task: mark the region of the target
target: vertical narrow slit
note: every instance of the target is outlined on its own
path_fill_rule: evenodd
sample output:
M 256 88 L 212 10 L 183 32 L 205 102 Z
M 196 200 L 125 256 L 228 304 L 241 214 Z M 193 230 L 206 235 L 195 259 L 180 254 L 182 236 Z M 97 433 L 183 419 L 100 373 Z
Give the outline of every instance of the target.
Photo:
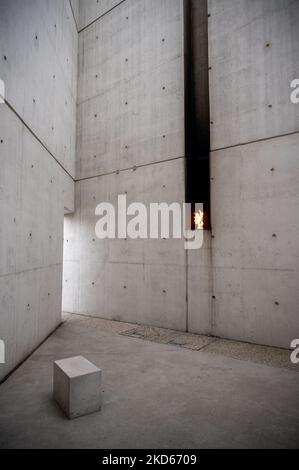
M 185 0 L 185 140 L 186 162 L 186 202 L 192 203 L 192 229 L 194 229 L 194 223 L 195 203 L 203 203 L 204 221 L 204 229 L 210 229 L 210 163 L 209 159 L 210 149 L 210 127 L 209 104 L 209 71 L 208 48 L 208 21 L 207 0 Z

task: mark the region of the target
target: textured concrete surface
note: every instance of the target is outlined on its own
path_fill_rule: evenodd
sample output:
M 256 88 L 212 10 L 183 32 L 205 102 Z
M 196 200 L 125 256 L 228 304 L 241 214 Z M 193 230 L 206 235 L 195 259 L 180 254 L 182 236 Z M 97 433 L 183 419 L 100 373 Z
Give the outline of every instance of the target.
M 77 5 L 75 5 L 75 9 L 76 15 L 78 19 L 78 28 L 80 32 L 84 28 L 85 28 L 105 14 L 109 13 L 112 9 L 121 4 L 125 0 L 103 0 L 99 1 L 93 0 L 77 0 Z M 76 3 L 75 1 L 71 3 Z
M 0 369 L 0 378 L 2 378 L 23 359 L 60 323 L 61 313 L 61 300 L 63 241 L 63 221 L 64 207 L 72 207 L 74 184 L 65 172 L 40 144 L 8 106 L 3 104 L 0 107 L 1 161 L 0 184 L 0 212 L 3 222 L 0 227 L 0 338 L 5 341 L 6 351 L 6 365 Z
M 0 62 L 1 78 L 5 83 L 6 100 L 14 109 L 68 172 L 75 177 L 76 113 L 78 36 L 72 13 L 69 0 L 13 0 L 1 0 L 0 37 Z
M 72 11 L 74 18 L 77 30 L 79 29 L 79 25 L 80 7 L 80 0 L 70 0 L 70 4 L 71 4 Z
M 213 150 L 298 131 L 299 107 L 292 104 L 290 100 L 290 84 L 293 79 L 298 77 L 299 35 L 298 25 L 299 17 L 299 2 L 291 0 L 262 0 L 258 1 L 240 0 L 236 4 L 235 0 L 208 0 L 210 17 L 209 22 L 210 97 L 211 109 L 211 146 Z
M 95 238 L 95 208 L 98 203 L 104 201 L 115 203 L 118 194 L 126 193 L 128 202 L 185 202 L 184 26 L 183 1 L 179 0 L 138 0 L 126 0 L 79 33 L 79 66 L 77 132 L 77 178 L 84 180 L 76 182 L 76 215 L 67 218 L 64 251 L 64 278 L 63 309 L 71 312 L 182 330 L 187 329 L 208 333 L 211 328 L 211 303 L 212 293 L 210 263 L 210 234 L 205 234 L 205 249 L 188 260 L 182 242 L 177 240 L 120 240 L 100 241 Z M 92 18 L 98 17 L 93 9 L 106 6 L 80 2 L 81 14 L 85 15 L 88 10 Z
M 87 179 L 76 183 L 76 214 L 65 219 L 64 309 L 74 312 L 220 336 L 246 341 L 286 347 L 298 335 L 298 184 L 298 107 L 290 103 L 290 81 L 298 75 L 298 3 L 290 0 L 240 0 L 236 8 L 235 0 L 209 0 L 210 100 L 211 104 L 212 234 L 205 233 L 204 247 L 196 253 L 186 253 L 179 241 L 118 241 L 99 243 L 94 234 L 96 204 L 104 200 L 114 201 L 118 193 L 127 192 L 129 201 L 183 201 L 185 193 L 184 26 L 183 0 L 128 0 L 124 2 L 83 0 L 1 0 L 0 37 L 0 78 L 5 81 L 7 104 L 0 107 L 1 172 L 0 177 L 0 210 L 3 223 L 0 227 L 0 337 L 6 341 L 7 363 L 0 376 L 4 376 L 58 325 L 60 317 L 63 213 L 74 212 L 74 182 L 69 175 Z M 79 74 L 77 129 L 77 165 L 75 161 L 77 70 Z M 76 58 L 79 41 L 79 66 Z M 78 36 L 77 27 L 85 28 Z
M 135 165 L 147 164 L 184 156 L 184 65 L 183 4 L 182 0 L 164 0 L 160 2 L 153 0 L 127 0 L 79 34 L 77 145 L 76 178 L 79 179 L 133 167 Z
M 237 360 L 207 351 L 214 343 L 200 351 L 194 351 L 167 344 L 159 344 L 123 336 L 113 332 L 116 326 L 107 327 L 113 322 L 76 317 L 74 322 L 64 324 L 55 334 L 0 387 L 0 448 L 185 448 L 298 448 L 299 415 L 298 402 L 299 376 L 298 372 L 270 366 L 254 364 L 249 356 L 252 346 L 248 345 L 248 356 L 246 360 Z M 52 399 L 52 362 L 58 358 L 82 354 L 103 370 L 102 412 L 72 421 L 67 420 Z M 100 327 L 105 324 L 105 331 Z
M 299 259 L 298 242 L 299 219 L 298 214 L 298 153 L 299 107 L 290 102 L 290 82 L 299 75 L 298 63 L 299 31 L 297 26 L 299 15 L 299 2 L 290 0 L 228 1 L 209 0 L 210 117 L 211 121 L 211 208 L 213 237 L 211 247 L 213 296 L 211 314 L 211 333 L 222 337 L 289 348 L 292 339 L 299 336 L 298 307 Z M 200 333 L 200 323 L 196 330 Z
M 63 310 L 71 312 L 97 316 L 112 319 L 172 328 L 184 331 L 186 326 L 186 281 L 185 252 L 182 240 L 98 240 L 95 235 L 95 224 L 98 219 L 95 215 L 95 208 L 100 201 L 116 203 L 118 194 L 127 194 L 127 203 L 138 201 L 147 204 L 151 202 L 184 202 L 184 165 L 183 158 L 172 162 L 166 162 L 140 168 L 85 181 L 76 184 L 76 214 L 66 217 L 64 248 L 64 277 Z
M 1 162 L 0 181 L 0 336 L 6 343 L 6 364 L 0 369 L 0 380 L 48 336 L 61 321 L 61 299 L 63 244 L 63 213 L 74 211 L 74 182 L 70 175 L 74 176 L 75 164 L 75 143 L 77 60 L 78 37 L 69 1 L 65 0 L 16 0 L 12 1 L 0 0 L 0 62 L 1 78 L 4 82 L 6 103 L 0 105 L 0 158 Z
M 185 160 L 165 161 L 185 156 L 184 63 L 184 18 L 182 1 L 126 0 L 110 10 L 114 3 L 80 2 L 80 13 L 84 26 L 94 21 L 79 34 L 79 63 L 77 133 L 77 178 L 89 178 L 77 183 L 77 214 L 66 222 L 65 260 L 63 308 L 73 312 L 182 330 L 286 348 L 298 335 L 298 297 L 299 263 L 297 235 L 299 226 L 297 172 L 298 108 L 290 102 L 290 82 L 297 74 L 298 3 L 287 0 L 240 1 L 236 8 L 234 0 L 208 2 L 209 19 L 208 38 L 209 51 L 211 144 L 211 197 L 212 235 L 206 231 L 203 249 L 186 254 L 178 242 L 171 243 L 116 241 L 100 242 L 94 239 L 95 207 L 100 200 L 115 202 L 118 193 L 127 192 L 130 200 L 149 202 L 158 200 L 184 202 L 185 193 Z M 202 41 L 206 44 L 200 28 L 195 24 L 198 51 L 195 60 L 196 77 L 203 77 Z M 206 106 L 196 102 L 198 117 Z M 195 86 L 200 90 L 201 80 Z M 138 171 L 130 170 L 135 164 Z
M 290 347 L 291 339 L 299 337 L 298 307 L 299 295 L 297 287 L 299 283 L 299 259 L 298 240 L 299 220 L 297 208 L 299 202 L 298 181 L 299 173 L 298 152 L 299 134 L 292 135 L 215 152 L 211 153 L 212 193 L 213 246 L 212 250 L 214 298 L 213 303 L 215 322 L 213 333 L 219 336 L 283 347 Z M 220 199 L 222 204 L 217 204 Z

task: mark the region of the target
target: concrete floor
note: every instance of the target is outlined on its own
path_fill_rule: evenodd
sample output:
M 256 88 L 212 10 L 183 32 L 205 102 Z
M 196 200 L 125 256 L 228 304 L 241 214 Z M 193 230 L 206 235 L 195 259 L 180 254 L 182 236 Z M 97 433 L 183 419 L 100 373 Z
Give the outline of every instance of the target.
M 299 447 L 299 366 L 289 371 L 285 361 L 289 352 L 262 348 L 230 342 L 200 339 L 203 345 L 201 350 L 187 349 L 174 344 L 163 344 L 125 335 L 127 330 L 133 329 L 132 325 L 68 315 L 65 323 L 19 368 L 0 387 L 0 448 L 218 448 L 286 448 Z M 103 369 L 103 408 L 101 412 L 71 421 L 67 420 L 51 398 L 52 382 L 52 364 L 55 359 L 81 354 Z M 236 359 L 229 356 L 239 355 L 243 350 L 243 359 Z M 258 364 L 266 355 L 268 364 Z

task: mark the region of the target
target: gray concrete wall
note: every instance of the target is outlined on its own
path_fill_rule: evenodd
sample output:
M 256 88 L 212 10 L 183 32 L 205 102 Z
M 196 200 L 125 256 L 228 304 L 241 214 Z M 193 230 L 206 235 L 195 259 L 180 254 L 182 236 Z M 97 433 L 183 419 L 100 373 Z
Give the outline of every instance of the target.
M 77 71 L 77 45 L 78 37 L 69 0 L 12 0 L 1 0 L 0 32 L 1 36 L 0 47 L 0 62 L 1 78 L 5 83 L 6 100 L 71 176 L 75 177 L 75 163 L 74 158 L 76 121 L 74 117 L 76 110 Z
M 77 179 L 101 175 L 118 170 L 184 156 L 184 49 L 183 26 L 183 2 L 179 0 L 164 0 L 160 3 L 153 0 L 128 0 L 112 10 L 79 34 L 79 67 L 77 129 Z M 84 1 L 80 5 L 88 4 Z
M 80 13 L 79 8 L 79 0 L 70 0 L 70 3 L 72 11 L 76 26 L 78 32 L 79 26 L 79 17 Z
M 68 311 L 118 320 L 161 326 L 182 330 L 186 328 L 186 276 L 185 253 L 182 240 L 100 240 L 95 237 L 95 208 L 98 202 L 105 201 L 117 204 L 117 196 L 126 192 L 128 204 L 137 201 L 144 203 L 182 201 L 184 197 L 184 187 L 183 180 L 184 162 L 182 158 L 171 162 L 159 163 L 121 172 L 76 183 L 76 214 L 67 218 L 67 234 L 65 238 L 64 309 Z M 173 184 L 174 179 L 178 184 Z
M 127 193 L 127 202 L 185 202 L 184 66 L 184 9 L 182 0 L 126 0 L 102 16 L 79 34 L 79 70 L 77 128 L 76 214 L 66 218 L 65 258 L 63 306 L 65 310 L 83 314 L 185 330 L 187 321 L 186 253 L 181 240 L 98 240 L 95 236 L 95 209 L 98 203 L 105 201 L 116 203 L 118 194 Z M 95 16 L 94 2 L 80 2 L 81 25 Z
M 291 339 L 298 334 L 298 244 L 296 238 L 298 223 L 296 212 L 299 194 L 296 183 L 298 168 L 296 154 L 299 108 L 290 103 L 290 81 L 298 75 L 296 58 L 298 54 L 298 3 L 287 0 L 263 1 L 209 1 L 209 32 L 211 143 L 212 238 L 206 231 L 203 250 L 185 254 L 181 247 L 165 243 L 165 247 L 148 242 L 94 242 L 95 204 L 103 200 L 114 201 L 121 189 L 127 191 L 129 198 L 144 201 L 159 196 L 184 201 L 184 161 L 165 162 L 170 159 L 184 157 L 183 1 L 141 1 L 127 0 L 119 5 L 80 1 L 79 29 L 86 28 L 79 34 L 79 75 L 77 157 L 77 187 L 78 214 L 68 221 L 69 233 L 66 251 L 65 290 L 65 309 L 76 312 L 181 329 L 259 343 L 288 347 Z M 171 293 L 164 305 L 160 290 Z M 135 172 L 129 169 L 135 165 L 139 169 Z M 161 184 L 165 194 L 159 192 Z M 123 169 L 119 175 L 112 174 Z
M 290 102 L 290 82 L 299 76 L 298 60 L 299 52 L 299 2 L 288 0 L 239 0 L 209 0 L 209 32 L 211 127 L 212 225 L 214 237 L 212 241 L 213 285 L 213 334 L 234 339 L 278 346 L 289 347 L 292 339 L 299 337 L 299 293 L 298 211 L 299 193 L 298 180 L 299 106 Z
M 0 338 L 6 342 L 6 364 L 0 367 L 0 380 L 8 373 L 34 349 L 61 321 L 61 307 L 64 210 L 74 211 L 74 188 L 75 150 L 77 42 L 77 32 L 69 1 L 49 0 L 0 1 L 0 78 L 5 81 L 6 103 L 0 105 L 0 149 L 1 161 L 0 184 L 0 212 L 2 222 L 0 226 Z
M 159 200 L 183 202 L 185 197 L 184 33 L 183 0 L 127 0 L 123 2 L 100 3 L 81 1 L 79 5 L 79 68 L 77 128 L 76 199 L 78 211 L 67 219 L 65 247 L 64 308 L 72 312 L 179 329 L 288 348 L 291 340 L 299 335 L 297 286 L 299 279 L 298 254 L 298 139 L 299 107 L 290 102 L 290 82 L 298 76 L 299 38 L 298 34 L 299 3 L 288 0 L 224 0 L 208 0 L 209 28 L 208 34 L 210 79 L 211 158 L 211 195 L 212 235 L 206 231 L 204 246 L 199 252 L 186 253 L 179 242 L 121 241 L 98 241 L 94 234 L 96 204 L 103 201 L 115 202 L 117 194 L 127 191 L 129 201 L 153 202 Z M 202 74 L 200 59 L 195 65 Z M 196 30 L 195 35 L 200 39 L 202 31 Z M 196 107 L 199 117 L 202 110 Z
M 124 0 L 77 0 L 77 3 L 79 3 L 79 8 L 77 9 L 78 19 L 78 30 L 80 31 L 85 28 L 105 14 L 117 6 L 121 4 Z

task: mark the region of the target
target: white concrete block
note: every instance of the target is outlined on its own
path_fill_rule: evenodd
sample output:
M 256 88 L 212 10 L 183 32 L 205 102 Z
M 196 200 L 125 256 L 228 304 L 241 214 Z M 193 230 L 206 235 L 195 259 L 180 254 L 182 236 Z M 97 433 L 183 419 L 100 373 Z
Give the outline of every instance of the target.
M 54 362 L 53 393 L 54 398 L 65 413 L 69 419 L 71 419 L 101 410 L 101 393 L 100 389 L 101 383 L 101 370 L 82 356 L 75 357 L 59 360 Z

